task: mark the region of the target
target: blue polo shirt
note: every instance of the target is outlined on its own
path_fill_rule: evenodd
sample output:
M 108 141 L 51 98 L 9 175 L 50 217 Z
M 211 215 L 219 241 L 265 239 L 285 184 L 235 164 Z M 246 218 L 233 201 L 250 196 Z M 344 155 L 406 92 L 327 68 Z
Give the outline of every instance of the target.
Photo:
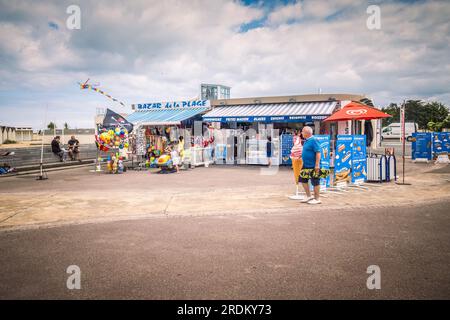
M 316 157 L 316 153 L 321 151 L 320 150 L 320 145 L 317 139 L 316 139 L 312 136 L 306 140 L 303 146 L 302 158 L 303 162 L 303 168 L 308 168 L 310 169 L 315 167 Z

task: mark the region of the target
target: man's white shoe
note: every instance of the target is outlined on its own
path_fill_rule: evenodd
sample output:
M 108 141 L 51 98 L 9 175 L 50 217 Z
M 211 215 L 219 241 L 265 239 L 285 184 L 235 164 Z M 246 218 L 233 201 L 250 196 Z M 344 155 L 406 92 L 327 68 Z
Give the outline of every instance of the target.
M 312 197 L 307 197 L 299 202 L 303 203 L 307 203 L 313 199 L 315 198 L 311 196 Z
M 314 198 L 306 203 L 314 205 L 318 204 L 321 204 L 321 201 L 319 200 L 317 200 Z

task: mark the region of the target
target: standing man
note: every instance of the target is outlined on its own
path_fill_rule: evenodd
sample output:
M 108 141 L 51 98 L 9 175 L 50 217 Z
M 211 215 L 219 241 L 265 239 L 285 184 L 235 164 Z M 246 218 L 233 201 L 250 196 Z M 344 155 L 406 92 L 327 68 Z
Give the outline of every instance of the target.
M 321 156 L 320 147 L 318 140 L 313 137 L 313 130 L 310 126 L 305 126 L 302 131 L 302 135 L 305 140 L 302 153 L 303 167 L 300 174 L 300 178 L 307 197 L 300 202 L 316 205 L 321 203 L 320 198 L 320 180 L 319 176 L 320 172 L 320 160 Z M 314 197 L 312 197 L 310 192 L 309 181 L 310 181 L 314 188 Z

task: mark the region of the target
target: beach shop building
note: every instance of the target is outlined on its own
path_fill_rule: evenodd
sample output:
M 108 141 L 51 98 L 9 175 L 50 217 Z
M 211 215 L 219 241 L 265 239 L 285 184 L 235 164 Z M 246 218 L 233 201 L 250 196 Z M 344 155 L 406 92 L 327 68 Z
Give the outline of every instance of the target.
M 347 121 L 329 123 L 322 121 L 352 101 L 356 101 L 373 106 L 372 101 L 364 95 L 346 94 L 310 94 L 305 95 L 262 97 L 211 100 L 211 110 L 202 115 L 203 121 L 211 124 L 218 129 L 227 129 L 239 132 L 254 132 L 253 136 L 244 136 L 245 141 L 238 141 L 238 136 L 232 145 L 245 145 L 244 150 L 239 151 L 236 147 L 232 150 L 227 150 L 228 158 L 245 153 L 246 164 L 266 164 L 267 160 L 265 149 L 267 142 L 267 135 L 270 135 L 275 146 L 279 146 L 279 150 L 274 150 L 274 156 L 282 162 L 281 154 L 289 152 L 281 148 L 289 149 L 289 143 L 283 143 L 281 138 L 293 134 L 296 130 L 300 130 L 305 126 L 311 126 L 316 134 L 330 135 L 332 145 L 338 134 L 364 133 L 365 124 L 362 122 L 354 123 Z M 375 128 L 380 127 L 375 120 L 371 125 Z M 216 141 L 219 143 L 230 144 L 224 141 Z M 375 138 L 372 143 L 376 143 Z

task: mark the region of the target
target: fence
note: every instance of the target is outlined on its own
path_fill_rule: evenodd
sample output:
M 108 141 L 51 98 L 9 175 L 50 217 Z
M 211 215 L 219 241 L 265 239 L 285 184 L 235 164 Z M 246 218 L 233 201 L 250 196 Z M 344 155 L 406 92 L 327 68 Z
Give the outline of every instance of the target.
M 0 149 L 2 153 L 3 152 L 11 152 L 9 156 L 0 158 L 0 163 L 6 163 L 14 167 L 19 167 L 37 165 L 40 163 L 41 157 L 41 146 L 29 146 L 31 147 L 16 148 Z M 80 151 L 79 156 L 80 160 L 95 159 L 97 156 L 97 149 L 95 144 L 92 143 L 87 145 L 80 145 L 79 150 Z M 50 146 L 44 145 L 43 156 L 43 163 L 46 164 L 51 163 L 55 163 L 59 162 L 59 158 L 53 153 Z

